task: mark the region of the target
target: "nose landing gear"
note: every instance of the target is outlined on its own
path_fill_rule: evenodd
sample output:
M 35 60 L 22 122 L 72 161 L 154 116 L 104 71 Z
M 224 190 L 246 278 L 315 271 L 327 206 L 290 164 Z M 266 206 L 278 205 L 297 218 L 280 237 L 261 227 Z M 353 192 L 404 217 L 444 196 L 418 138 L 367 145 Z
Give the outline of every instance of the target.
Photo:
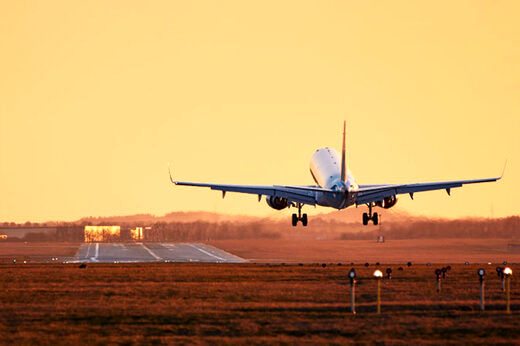
M 363 225 L 367 225 L 369 221 L 372 221 L 374 225 L 378 225 L 379 220 L 379 216 L 377 212 L 373 213 L 372 214 L 372 209 L 375 204 L 373 203 L 368 203 L 367 205 L 369 209 L 368 215 L 367 213 L 363 213 L 363 219 L 362 217 Z
M 296 205 L 298 209 L 298 214 L 292 214 L 292 226 L 296 226 L 299 220 L 300 221 L 301 221 L 303 226 L 307 226 L 308 222 L 308 219 L 307 214 L 304 213 L 304 214 L 301 213 L 301 209 L 303 206 L 303 204 L 301 203 L 297 203 Z

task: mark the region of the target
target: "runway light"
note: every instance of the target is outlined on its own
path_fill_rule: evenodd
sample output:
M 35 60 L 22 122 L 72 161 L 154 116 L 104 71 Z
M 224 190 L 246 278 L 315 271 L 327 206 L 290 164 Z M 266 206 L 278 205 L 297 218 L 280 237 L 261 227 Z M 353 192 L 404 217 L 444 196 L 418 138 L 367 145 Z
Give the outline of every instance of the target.
M 445 267 L 444 266 L 441 270 L 442 274 L 442 278 L 445 279 L 446 277 L 447 268 Z
M 512 275 L 512 269 L 509 267 L 505 267 L 507 268 L 504 268 L 503 272 L 505 276 L 506 284 L 506 311 L 507 313 L 511 313 L 510 306 L 510 279 Z
M 368 267 L 369 265 L 368 261 L 366 264 L 365 262 L 365 267 Z
M 374 271 L 373 275 L 376 279 L 377 281 L 377 314 L 380 314 L 381 312 L 381 301 L 380 297 L 381 283 L 381 279 L 383 275 L 383 273 L 379 270 L 378 269 Z
M 380 266 L 380 263 L 378 262 L 376 262 L 376 266 Z
M 350 290 L 351 302 L 351 313 L 356 314 L 355 307 L 355 287 L 356 279 L 355 281 L 356 275 L 356 273 L 354 268 L 351 268 L 348 275 L 350 280 L 351 292 Z
M 485 310 L 484 295 L 484 281 L 485 271 L 483 268 L 479 268 L 481 269 L 478 269 L 477 274 L 479 275 L 480 291 L 480 310 L 483 311 Z
M 409 267 L 411 267 L 412 266 L 412 262 L 408 262 L 407 265 Z

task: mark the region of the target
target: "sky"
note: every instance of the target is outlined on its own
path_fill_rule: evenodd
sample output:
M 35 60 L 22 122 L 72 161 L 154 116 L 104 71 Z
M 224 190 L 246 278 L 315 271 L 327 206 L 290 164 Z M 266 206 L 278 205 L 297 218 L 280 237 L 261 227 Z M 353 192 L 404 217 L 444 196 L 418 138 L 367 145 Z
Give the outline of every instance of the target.
M 103 216 L 145 213 L 160 215 L 174 211 L 203 211 L 264 216 L 289 215 L 293 210 L 275 211 L 254 196 L 229 193 L 223 201 L 220 193 L 206 189 L 171 186 L 168 176 L 168 162 L 177 180 L 239 184 L 314 184 L 308 168 L 313 150 L 326 146 L 341 149 L 342 121 L 347 120 L 347 163 L 359 184 L 420 182 L 500 176 L 505 160 L 509 160 L 503 181 L 454 189 L 450 198 L 445 191 L 417 193 L 413 202 L 407 195 L 401 196 L 396 206 L 413 214 L 454 218 L 467 216 L 498 217 L 519 214 L 520 160 L 520 1 L 258 1 L 50 1 L 0 1 L 0 221 L 28 221 L 73 220 L 86 216 Z M 324 208 L 305 207 L 309 215 L 328 211 Z

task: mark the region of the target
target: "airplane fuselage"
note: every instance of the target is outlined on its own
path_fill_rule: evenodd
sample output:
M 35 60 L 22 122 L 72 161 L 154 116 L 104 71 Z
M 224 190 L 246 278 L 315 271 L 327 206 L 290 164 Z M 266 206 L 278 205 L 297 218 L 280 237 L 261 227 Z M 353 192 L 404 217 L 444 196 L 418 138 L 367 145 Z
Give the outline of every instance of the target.
M 310 166 L 310 172 L 317 185 L 323 188 L 329 189 L 339 192 L 333 195 L 320 192 L 316 192 L 317 205 L 332 207 L 338 209 L 342 209 L 354 204 L 357 192 L 359 188 L 351 172 L 347 168 L 346 173 L 346 181 L 342 181 L 341 176 L 341 159 L 336 150 L 326 147 L 315 151 L 311 159 Z

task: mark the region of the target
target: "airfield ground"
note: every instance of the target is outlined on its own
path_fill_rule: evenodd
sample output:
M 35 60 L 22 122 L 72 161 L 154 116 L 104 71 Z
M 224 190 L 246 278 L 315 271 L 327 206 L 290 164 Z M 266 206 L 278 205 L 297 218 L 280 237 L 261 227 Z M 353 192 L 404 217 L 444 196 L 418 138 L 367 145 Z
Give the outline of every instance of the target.
M 479 265 L 453 264 L 440 294 L 436 294 L 433 270 L 438 266 L 414 265 L 398 270 L 398 265 L 392 265 L 393 278 L 382 282 L 382 315 L 375 314 L 376 285 L 372 275 L 375 266 L 355 265 L 358 275 L 357 296 L 358 312 L 355 316 L 349 313 L 349 285 L 346 275 L 351 266 L 328 263 L 325 268 L 320 264 L 289 265 L 275 264 L 143 263 L 139 264 L 89 264 L 81 270 L 77 264 L 0 264 L 0 342 L 18 344 L 177 343 L 296 343 L 300 344 L 361 342 L 366 343 L 462 343 L 515 344 L 520 340 L 518 321 L 520 306 L 520 281 L 513 277 L 511 284 L 513 314 L 505 314 L 505 298 L 493 265 L 482 266 L 489 272 L 486 278 L 487 312 L 478 312 L 479 286 L 476 272 Z M 514 273 L 518 273 L 520 265 L 512 265 Z

